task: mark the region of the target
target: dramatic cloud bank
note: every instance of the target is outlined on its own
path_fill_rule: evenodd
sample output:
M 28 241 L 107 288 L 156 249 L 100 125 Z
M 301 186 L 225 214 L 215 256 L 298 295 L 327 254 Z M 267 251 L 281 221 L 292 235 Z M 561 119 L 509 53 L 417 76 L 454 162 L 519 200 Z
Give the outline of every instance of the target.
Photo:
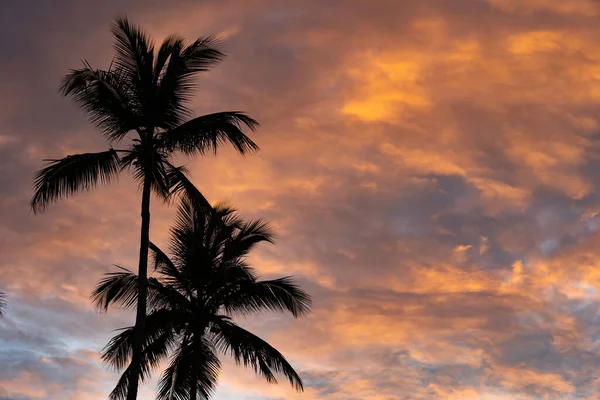
M 78 109 L 55 91 L 62 75 L 85 59 L 102 68 L 111 61 L 110 21 L 126 13 L 160 39 L 173 32 L 189 37 L 221 33 L 229 58 L 205 77 L 193 107 L 197 114 L 223 110 L 245 110 L 263 124 L 255 138 L 262 150 L 255 156 L 241 157 L 231 151 L 187 162 L 195 182 L 211 201 L 230 199 L 246 217 L 262 217 L 272 221 L 278 233 L 277 245 L 261 247 L 251 258 L 264 276 L 296 275 L 315 299 L 315 313 L 301 322 L 275 315 L 240 322 L 268 339 L 288 357 L 306 380 L 307 391 L 299 395 L 285 385 L 272 386 L 228 363 L 215 399 L 356 400 L 424 399 L 465 400 L 595 399 L 600 391 L 600 189 L 600 40 L 600 4 L 591 0 L 553 0 L 201 1 L 80 2 L 73 0 L 46 2 L 7 0 L 0 5 L 0 287 L 8 294 L 9 309 L 0 324 L 0 400 L 105 399 L 117 376 L 101 365 L 98 354 L 113 330 L 133 323 L 128 312 L 98 315 L 87 300 L 92 285 L 115 264 L 136 267 L 139 209 L 137 188 L 126 175 L 115 185 L 59 203 L 38 217 L 28 211 L 33 173 L 45 158 L 58 158 L 70 153 L 103 149 L 103 142 Z M 174 210 L 154 201 L 151 237 L 160 244 L 166 239 Z M 152 399 L 156 383 L 147 383 L 141 398 Z

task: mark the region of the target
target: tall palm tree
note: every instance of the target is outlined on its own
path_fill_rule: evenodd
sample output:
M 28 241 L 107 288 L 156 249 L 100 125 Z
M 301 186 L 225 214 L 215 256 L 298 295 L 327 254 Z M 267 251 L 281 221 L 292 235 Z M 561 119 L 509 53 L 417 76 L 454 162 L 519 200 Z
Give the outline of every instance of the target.
M 215 388 L 221 364 L 217 354 L 231 354 L 237 363 L 252 368 L 269 382 L 277 382 L 275 373 L 283 374 L 298 391 L 303 389 L 302 380 L 283 355 L 265 341 L 236 324 L 232 318 L 237 315 L 251 315 L 265 311 L 289 311 L 296 317 L 306 314 L 311 307 L 311 298 L 289 277 L 260 281 L 245 257 L 260 242 L 273 242 L 273 236 L 267 223 L 260 220 L 243 222 L 229 206 L 218 205 L 211 209 L 186 197 L 179 206 L 176 222 L 171 232 L 170 247 L 171 257 L 154 245 L 150 245 L 153 263 L 157 276 L 149 278 L 148 313 L 143 352 L 143 370 L 144 378 L 165 359 L 169 362 L 159 382 L 158 400 L 207 399 Z M 128 308 L 135 305 L 138 295 L 137 283 L 139 276 L 123 268 L 120 272 L 110 273 L 97 285 L 92 294 L 92 302 L 103 311 L 112 305 Z M 110 397 L 114 400 L 123 398 L 132 373 L 127 367 L 130 357 L 134 331 L 132 327 L 123 330 L 109 342 L 103 351 L 103 360 L 118 370 L 125 370 Z
M 85 61 L 83 68 L 73 70 L 63 79 L 60 90 L 63 95 L 73 98 L 87 113 L 91 121 L 103 134 L 111 148 L 102 152 L 71 155 L 59 160 L 52 160 L 35 175 L 35 193 L 30 204 L 34 212 L 42 212 L 49 203 L 95 187 L 99 183 L 111 183 L 122 170 L 132 170 L 134 179 L 140 184 L 142 194 L 141 207 L 141 231 L 139 259 L 139 290 L 134 337 L 132 344 L 132 373 L 140 375 L 145 322 L 151 191 L 163 199 L 168 197 L 175 178 L 181 178 L 182 170 L 174 168 L 170 160 L 174 152 L 195 155 L 217 150 L 222 143 L 230 143 L 242 154 L 254 151 L 259 147 L 242 132 L 245 127 L 253 131 L 259 123 L 242 112 L 221 112 L 190 119 L 190 111 L 186 106 L 196 86 L 193 78 L 222 59 L 224 55 L 217 47 L 218 41 L 213 37 L 205 37 L 188 44 L 179 36 L 169 36 L 155 52 L 153 40 L 139 27 L 131 24 L 126 18 L 116 20 L 112 27 L 115 43 L 115 58 L 107 70 L 94 69 Z M 137 396 L 138 381 L 131 378 L 127 399 L 134 400 Z M 124 149 L 113 149 L 116 144 L 124 144 Z

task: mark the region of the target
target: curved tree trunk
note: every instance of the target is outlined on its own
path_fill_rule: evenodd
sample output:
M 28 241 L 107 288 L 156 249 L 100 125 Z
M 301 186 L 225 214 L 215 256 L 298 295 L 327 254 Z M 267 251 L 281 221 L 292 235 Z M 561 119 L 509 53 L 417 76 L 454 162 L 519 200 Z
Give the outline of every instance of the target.
M 147 273 L 148 259 L 149 239 L 150 217 L 150 197 L 151 193 L 150 182 L 150 177 L 146 176 L 144 182 L 142 196 L 141 215 L 142 219 L 138 275 L 139 277 L 139 288 L 135 327 L 132 345 L 132 354 L 131 367 L 132 377 L 129 382 L 127 396 L 127 400 L 136 400 L 138 391 L 140 373 L 144 338 L 147 300 Z

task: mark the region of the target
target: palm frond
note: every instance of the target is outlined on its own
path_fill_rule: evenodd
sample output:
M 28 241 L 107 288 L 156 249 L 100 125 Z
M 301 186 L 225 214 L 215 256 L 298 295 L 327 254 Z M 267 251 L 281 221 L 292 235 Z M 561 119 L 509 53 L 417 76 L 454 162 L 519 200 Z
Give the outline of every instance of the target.
M 214 211 L 215 215 L 211 217 L 217 222 L 222 222 L 225 226 L 235 229 L 231 233 L 233 234 L 244 222 L 242 218 L 239 215 L 236 208 L 227 201 L 220 201 L 214 205 Z M 224 225 L 216 224 L 221 227 Z
M 130 23 L 126 16 L 116 20 L 110 30 L 114 36 L 115 62 L 118 68 L 124 71 L 124 80 L 128 82 L 134 89 L 136 98 L 140 100 L 144 115 L 151 118 L 152 106 L 151 102 L 154 97 L 153 83 L 154 45 L 148 34 L 138 26 Z
M 224 59 L 225 55 L 221 50 L 222 46 L 221 40 L 215 36 L 208 36 L 199 38 L 184 48 L 181 54 L 181 58 L 185 66 L 185 77 L 200 72 L 208 71 L 212 66 Z
M 259 337 L 247 331 L 224 317 L 217 317 L 212 320 L 212 327 L 211 331 L 214 335 L 216 347 L 222 352 L 231 355 L 238 365 L 243 365 L 246 367 L 252 367 L 256 373 L 264 378 L 270 383 L 278 383 L 275 374 L 281 374 L 285 376 L 293 387 L 300 391 L 304 390 L 301 378 L 281 353 Z
M 164 83 L 168 69 L 175 57 L 180 54 L 185 46 L 185 40 L 178 36 L 173 35 L 166 38 L 161 45 L 156 56 L 154 70 L 154 85 L 156 93 L 154 100 L 155 104 L 153 116 L 153 126 L 163 129 L 170 129 L 175 127 L 184 121 L 192 113 L 183 102 L 187 100 L 185 94 L 178 93 L 175 87 L 170 87 Z
M 201 38 L 187 46 L 181 38 L 171 37 L 164 41 L 160 49 L 155 70 L 155 80 L 159 75 L 156 108 L 158 112 L 156 126 L 166 130 L 172 129 L 183 122 L 184 117 L 190 116 L 189 110 L 185 105 L 191 98 L 192 92 L 196 85 L 195 78 L 198 73 L 206 71 L 213 65 L 222 59 L 224 55 L 219 49 L 219 41 L 214 37 Z
M 157 368 L 160 362 L 167 354 L 174 344 L 176 339 L 176 335 L 173 330 L 177 325 L 177 314 L 167 309 L 161 309 L 149 313 L 146 318 L 145 338 L 143 348 L 143 356 L 144 364 L 142 367 L 143 377 L 148 376 L 152 369 Z M 127 367 L 131 357 L 132 345 L 134 330 L 133 326 L 121 330 L 118 335 L 114 336 L 104 348 L 101 356 L 103 361 L 116 371 L 121 371 Z
M 169 365 L 164 371 L 158 383 L 157 399 L 162 400 L 185 400 L 189 399 L 189 394 L 191 383 L 191 378 L 190 374 L 191 366 L 191 361 L 189 355 L 185 353 L 183 346 L 178 348 L 175 353 L 171 358 Z
M 132 272 L 124 268 L 117 266 L 121 271 L 107 273 L 103 279 L 99 282 L 93 290 L 90 299 L 99 311 L 107 311 L 112 304 L 124 309 L 129 309 L 133 308 L 137 305 L 138 295 L 138 276 Z M 149 311 L 154 311 L 169 306 L 173 306 L 184 303 L 185 299 L 179 292 L 170 286 L 166 286 L 158 279 L 151 277 L 148 280 L 147 307 Z
M 284 277 L 275 280 L 255 281 L 250 280 L 240 281 L 230 285 L 223 285 L 218 294 L 214 296 L 212 301 L 223 307 L 228 314 L 240 314 L 245 315 L 254 314 L 265 311 L 283 312 L 288 311 L 296 318 L 303 316 L 309 313 L 312 305 L 311 297 L 297 285 L 293 278 L 289 277 Z
M 101 355 L 103 362 L 107 364 L 116 371 L 122 371 L 129 363 L 131 356 L 133 335 L 134 327 L 129 327 L 121 330 L 121 332 L 115 336 L 111 338 L 107 345 L 104 348 Z
M 187 278 L 182 271 L 180 271 L 164 252 L 150 241 L 149 248 L 149 253 L 150 259 L 155 271 L 160 274 L 160 283 L 165 283 L 161 289 L 151 289 L 160 291 L 166 301 L 170 302 L 169 305 L 173 306 L 172 302 L 180 304 L 185 301 L 185 297 L 180 293 L 184 293 L 190 297 L 194 289 Z
M 157 279 L 151 276 L 148 280 L 148 310 L 152 311 L 167 308 L 171 310 L 175 313 L 181 310 L 189 309 L 189 297 L 193 289 L 188 286 L 184 286 L 185 281 L 180 279 L 176 281 L 173 279 Z
M 59 90 L 64 96 L 70 97 L 85 110 L 92 124 L 99 128 L 108 140 L 112 142 L 118 142 L 130 131 L 137 128 L 141 122 L 139 106 L 132 92 L 132 88 L 124 78 L 120 69 L 115 69 L 106 71 L 93 69 L 86 61 L 83 68 L 71 70 L 62 80 Z
M 212 208 L 211 204 L 189 179 L 187 175 L 188 171 L 184 166 L 176 167 L 170 164 L 168 167 L 168 172 L 167 176 L 170 187 L 170 196 L 180 196 L 187 201 L 191 203 L 191 206 L 195 209 L 202 209 L 211 210 Z
M 139 378 L 142 382 L 149 378 L 152 371 L 156 370 L 160 364 L 174 348 L 177 338 L 175 331 L 176 323 L 170 310 L 163 309 L 151 313 L 146 317 L 145 338 L 142 353 L 142 363 Z M 132 351 L 134 328 L 130 327 L 125 329 L 119 334 L 112 338 L 102 351 L 102 360 L 117 371 L 124 370 L 116 386 L 108 397 L 112 400 L 122 400 L 126 398 L 129 381 L 132 377 L 132 367 L 130 363 Z
M 128 392 L 129 382 L 133 375 L 133 370 L 130 365 L 121 375 L 117 383 L 114 388 L 109 395 L 109 400 L 125 400 Z
M 129 270 L 119 266 L 120 272 L 112 272 L 106 273 L 104 278 L 94 288 L 90 297 L 93 304 L 101 311 L 106 311 L 112 303 L 124 308 L 133 308 L 137 304 L 138 292 L 138 276 Z
M 172 255 L 172 260 L 179 270 L 183 272 L 183 270 L 189 260 L 192 252 L 199 256 L 201 252 L 206 250 L 202 244 L 202 237 L 197 235 L 202 233 L 203 229 L 198 229 L 198 224 L 204 221 L 195 219 L 195 207 L 189 202 L 183 200 L 177 210 L 175 223 L 171 229 L 169 248 Z
M 121 170 L 131 170 L 134 180 L 137 181 L 141 189 L 146 181 L 149 176 L 149 183 L 152 191 L 163 201 L 168 202 L 170 198 L 169 170 L 171 166 L 168 160 L 168 156 L 162 149 L 154 147 L 142 141 L 136 139 L 130 149 L 125 152 L 121 159 Z
M 149 244 L 149 254 L 151 262 L 154 266 L 154 270 L 158 272 L 162 275 L 172 279 L 177 279 L 178 276 L 180 276 L 178 269 L 176 267 L 166 254 L 157 246 L 151 242 Z
M 0 318 L 4 316 L 4 313 L 6 306 L 5 296 L 4 292 L 0 292 Z
M 202 219 L 206 221 L 201 228 L 196 230 L 202 232 L 201 237 L 209 255 L 207 261 L 210 265 L 211 269 L 217 268 L 220 264 L 218 260 L 221 258 L 225 247 L 237 234 L 241 226 L 244 222 L 237 213 L 236 209 L 226 202 L 220 202 L 214 205 L 212 212 L 198 215 L 195 219 Z
M 34 195 L 31 200 L 31 209 L 36 213 L 44 210 L 49 203 L 63 197 L 68 197 L 79 191 L 85 191 L 97 186 L 98 182 L 109 183 L 116 177 L 119 171 L 120 160 L 116 150 L 111 149 L 105 152 L 70 155 L 60 160 L 50 160 L 47 166 L 37 172 L 34 177 Z
M 153 163 L 151 171 L 151 188 L 154 193 L 165 202 L 168 202 L 170 198 L 169 166 L 166 155 L 156 152 L 153 159 Z
M 228 239 L 224 246 L 221 261 L 221 263 L 225 264 L 230 261 L 245 257 L 254 246 L 262 242 L 267 242 L 273 244 L 275 236 L 270 224 L 266 221 L 258 219 L 260 220 L 248 221 L 249 222 L 242 221 L 237 226 L 236 234 Z
M 173 54 L 179 54 L 185 46 L 185 39 L 176 35 L 171 35 L 164 39 L 155 57 L 154 74 L 154 84 L 157 85 L 165 76 L 167 68 L 169 65 L 169 61 Z
M 178 187 L 174 187 L 173 192 L 182 194 L 182 200 L 177 210 L 175 223 L 171 229 L 170 251 L 173 256 L 171 260 L 183 271 L 184 266 L 189 273 L 188 265 L 205 266 L 211 265 L 210 242 L 211 229 L 214 229 L 213 225 L 221 220 L 219 214 L 228 211 L 214 209 L 208 202 L 201 192 L 196 189 L 183 173 L 172 170 L 172 176 L 178 175 L 170 183 L 177 182 Z
M 202 155 L 209 151 L 213 151 L 216 155 L 217 150 L 221 145 L 229 143 L 241 154 L 246 154 L 258 150 L 258 146 L 243 132 L 244 127 L 254 132 L 258 126 L 258 122 L 245 114 L 241 112 L 219 112 L 198 117 L 182 124 L 171 130 L 163 133 L 162 139 L 167 147 L 174 150 L 178 150 L 189 155 Z
M 240 284 L 244 284 L 247 282 L 255 282 L 257 278 L 255 270 L 242 260 L 231 262 L 226 265 L 220 264 L 219 268 L 214 268 L 205 274 L 202 284 L 202 290 L 207 308 L 213 310 L 221 310 L 225 302 L 230 294 L 238 289 Z
M 157 400 L 186 400 L 190 398 L 190 389 L 193 387 L 192 380 L 196 379 L 196 385 L 198 393 L 202 399 L 209 399 L 216 386 L 219 372 L 221 368 L 221 364 L 218 358 L 212 349 L 211 344 L 202 338 L 198 337 L 193 339 L 198 341 L 191 343 L 186 340 L 182 341 L 173 355 L 168 366 L 161 377 L 158 386 Z M 196 376 L 192 374 L 195 370 Z

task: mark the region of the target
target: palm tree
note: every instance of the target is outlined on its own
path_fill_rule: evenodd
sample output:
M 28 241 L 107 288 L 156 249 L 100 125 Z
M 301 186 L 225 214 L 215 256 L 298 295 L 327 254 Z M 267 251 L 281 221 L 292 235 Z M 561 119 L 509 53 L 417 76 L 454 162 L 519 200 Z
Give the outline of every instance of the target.
M 94 69 L 85 61 L 83 68 L 70 71 L 63 80 L 60 89 L 63 95 L 73 98 L 87 113 L 91 121 L 103 134 L 111 148 L 102 152 L 71 155 L 59 160 L 52 160 L 35 175 L 35 193 L 31 201 L 32 210 L 36 213 L 44 210 L 49 203 L 95 187 L 99 183 L 111 183 L 122 170 L 132 170 L 134 179 L 140 184 L 142 194 L 141 207 L 141 233 L 139 259 L 139 292 L 132 352 L 132 373 L 140 375 L 145 322 L 151 191 L 163 199 L 168 198 L 175 178 L 181 178 L 183 171 L 173 167 L 170 160 L 175 151 L 188 155 L 200 155 L 211 150 L 215 152 L 221 144 L 230 143 L 242 154 L 257 150 L 257 145 L 243 133 L 244 127 L 254 130 L 259 123 L 242 112 L 221 112 L 190 119 L 190 110 L 185 106 L 196 86 L 193 78 L 222 59 L 224 55 L 217 47 L 218 41 L 213 37 L 205 37 L 188 44 L 178 36 L 167 37 L 156 52 L 152 39 L 141 29 L 122 17 L 111 26 L 115 41 L 115 58 L 107 70 Z M 131 378 L 127 400 L 134 400 L 137 396 L 138 381 Z M 112 149 L 116 144 L 126 144 L 123 149 Z
M 215 388 L 221 364 L 216 354 L 231 354 L 237 363 L 252 368 L 269 382 L 277 382 L 275 373 L 283 374 L 297 390 L 303 390 L 302 380 L 283 355 L 265 341 L 236 324 L 232 318 L 236 315 L 252 315 L 264 311 L 289 311 L 296 317 L 306 314 L 311 307 L 311 298 L 289 277 L 260 281 L 245 257 L 260 242 L 273 242 L 273 236 L 268 224 L 260 220 L 243 222 L 232 208 L 222 204 L 210 209 L 202 206 L 203 200 L 195 201 L 186 196 L 179 207 L 176 222 L 171 231 L 170 248 L 171 257 L 154 245 L 150 245 L 153 265 L 158 276 L 149 278 L 148 313 L 144 342 L 142 371 L 145 379 L 164 359 L 169 361 L 159 382 L 157 399 L 207 399 Z M 103 311 L 114 305 L 127 308 L 135 305 L 138 297 L 137 275 L 125 269 L 109 274 L 94 288 L 92 302 Z M 123 399 L 132 373 L 127 367 L 132 349 L 134 327 L 124 329 L 107 344 L 102 355 L 103 360 L 119 371 L 124 370 L 117 386 L 110 395 L 111 399 Z

